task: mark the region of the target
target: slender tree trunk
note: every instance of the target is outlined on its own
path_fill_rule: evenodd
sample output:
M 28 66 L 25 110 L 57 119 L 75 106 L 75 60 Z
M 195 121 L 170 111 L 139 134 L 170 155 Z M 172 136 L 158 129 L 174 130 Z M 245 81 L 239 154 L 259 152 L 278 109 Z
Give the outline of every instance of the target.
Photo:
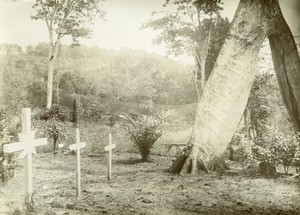
M 200 86 L 198 78 L 198 71 L 193 71 L 195 72 L 194 77 L 194 84 L 197 96 L 197 101 L 198 103 L 200 99 L 201 91 Z
M 75 128 L 78 128 L 78 116 L 77 107 L 77 103 L 76 99 L 74 99 L 73 104 L 73 105 L 72 120 L 70 121 L 72 121 Z
M 56 85 L 56 102 L 58 106 L 59 104 L 59 80 L 58 78 Z
M 202 60 L 201 65 L 200 71 L 201 75 L 200 91 L 200 95 L 201 95 L 204 89 L 205 85 L 206 78 L 205 77 L 205 67 L 206 61 L 205 63 L 206 59 L 206 56 L 205 59 Z M 200 99 L 199 100 L 200 102 Z
M 274 16 L 278 15 L 279 5 L 277 0 L 241 0 L 236 12 L 232 23 L 212 72 L 206 84 L 198 105 L 195 126 L 195 140 L 189 153 L 189 157 L 192 161 L 191 173 L 197 172 L 197 163 L 202 162 L 207 169 L 213 168 L 217 162 L 221 167 L 220 158 L 227 147 L 241 119 L 247 103 L 253 81 L 256 74 L 257 58 L 262 43 L 269 33 L 269 29 Z M 174 167 L 168 171 L 173 172 Z
M 57 57 L 59 51 L 60 45 L 60 39 L 57 39 L 57 40 L 54 46 L 53 43 L 53 35 L 51 35 L 49 36 L 50 44 L 49 54 L 48 71 L 47 90 L 47 102 L 46 107 L 49 108 L 50 108 L 52 104 L 53 86 L 53 75 L 55 67 L 55 61 Z
M 53 75 L 54 67 L 53 62 L 49 61 L 48 71 L 47 88 L 47 103 L 46 107 L 49 109 L 51 107 L 52 103 L 52 95 L 53 79 Z
M 197 51 L 195 44 L 193 46 L 194 52 L 194 56 L 195 64 L 196 64 L 194 68 L 194 84 L 197 95 L 197 102 L 199 102 L 201 93 L 202 91 L 201 87 L 202 87 L 201 83 L 199 83 L 198 76 L 198 68 L 199 70 L 198 63 L 200 66 L 200 63 L 201 59 L 200 59 L 198 54 Z
M 248 139 L 252 139 L 250 131 L 250 112 L 248 107 L 246 106 L 244 113 L 244 123 L 246 132 L 246 136 Z
M 52 90 L 53 82 L 54 64 L 54 52 L 53 35 L 52 28 L 48 26 L 49 34 L 49 48 L 48 61 L 49 59 L 48 66 L 47 83 L 47 96 L 46 107 L 49 109 L 51 107 L 52 103 Z

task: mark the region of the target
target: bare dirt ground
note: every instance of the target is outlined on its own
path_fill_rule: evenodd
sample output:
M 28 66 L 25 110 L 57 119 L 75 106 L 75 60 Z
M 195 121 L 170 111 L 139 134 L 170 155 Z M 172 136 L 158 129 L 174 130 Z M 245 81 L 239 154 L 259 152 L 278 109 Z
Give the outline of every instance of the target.
M 82 156 L 82 199 L 77 199 L 76 195 L 75 162 L 77 156 L 47 153 L 35 155 L 33 160 L 34 164 L 34 212 L 28 214 L 66 215 L 71 214 L 159 214 L 181 214 L 237 214 L 300 214 L 300 179 L 290 177 L 281 174 L 275 178 L 267 179 L 254 172 L 237 171 L 233 170 L 222 174 L 216 172 L 194 176 L 188 175 L 175 176 L 165 172 L 175 157 L 151 156 L 150 162 L 144 163 L 137 163 L 138 155 L 131 153 L 117 153 L 113 155 L 113 167 L 112 180 L 107 183 L 107 156 L 103 154 L 96 157 Z M 15 177 L 8 182 L 5 186 L 0 188 L 0 214 L 22 214 L 23 190 L 22 181 L 23 171 L 20 165 L 15 172 Z

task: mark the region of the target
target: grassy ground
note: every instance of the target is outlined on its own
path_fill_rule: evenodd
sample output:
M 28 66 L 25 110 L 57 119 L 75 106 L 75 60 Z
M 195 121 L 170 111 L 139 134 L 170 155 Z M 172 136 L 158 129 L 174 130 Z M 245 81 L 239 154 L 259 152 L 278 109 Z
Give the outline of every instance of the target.
M 116 152 L 113 156 L 113 168 L 112 179 L 109 183 L 106 178 L 107 168 L 107 154 L 101 154 L 91 157 L 86 155 L 82 155 L 82 199 L 76 199 L 75 166 L 76 156 L 72 155 L 45 153 L 34 156 L 34 195 L 33 214 L 55 214 L 59 215 L 66 214 L 168 214 L 300 214 L 300 181 L 280 174 L 277 178 L 267 179 L 254 172 L 245 172 L 232 164 L 232 169 L 226 173 L 212 173 L 194 176 L 186 175 L 175 176 L 165 172 L 175 158 L 171 156 L 152 156 L 149 163 L 138 163 L 139 155 L 132 153 L 121 153 Z M 15 172 L 15 177 L 0 189 L 0 214 L 22 214 L 22 207 L 23 195 L 22 181 L 23 171 L 20 165 Z

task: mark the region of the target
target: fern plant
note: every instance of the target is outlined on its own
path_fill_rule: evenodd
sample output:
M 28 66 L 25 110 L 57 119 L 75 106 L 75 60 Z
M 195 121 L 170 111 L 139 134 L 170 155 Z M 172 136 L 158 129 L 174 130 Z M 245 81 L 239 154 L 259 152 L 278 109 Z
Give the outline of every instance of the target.
M 154 144 L 162 135 L 162 130 L 160 129 L 163 124 L 167 123 L 170 119 L 170 117 L 174 112 L 170 110 L 162 110 L 157 113 L 152 115 L 148 113 L 147 114 L 133 113 L 118 116 L 125 121 L 122 126 L 129 136 L 132 141 L 133 141 L 134 145 L 138 150 L 142 158 L 141 161 L 143 162 L 147 162 L 149 157 L 150 151 Z

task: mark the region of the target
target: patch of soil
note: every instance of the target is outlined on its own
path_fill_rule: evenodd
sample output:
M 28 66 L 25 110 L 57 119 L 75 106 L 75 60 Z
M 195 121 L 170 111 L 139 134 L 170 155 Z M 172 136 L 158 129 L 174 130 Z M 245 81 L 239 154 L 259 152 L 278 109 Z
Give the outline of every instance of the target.
M 149 163 L 138 163 L 139 156 L 131 153 L 121 153 L 113 155 L 113 166 L 112 179 L 109 183 L 106 178 L 107 172 L 107 155 L 95 157 L 82 156 L 82 199 L 77 199 L 76 194 L 76 186 L 75 169 L 76 155 L 48 154 L 35 155 L 33 159 L 34 171 L 34 195 L 33 214 L 63 215 L 72 214 L 156 214 L 178 214 L 182 215 L 189 214 L 294 214 L 300 214 L 300 180 L 286 176 L 281 175 L 275 178 L 265 178 L 257 173 L 246 174 L 242 171 L 231 170 L 227 173 L 212 173 L 193 176 L 184 174 L 177 176 L 164 172 L 172 163 L 172 157 L 152 156 Z M 0 189 L 0 214 L 12 214 L 17 210 L 22 212 L 23 196 L 23 168 L 18 168 L 15 172 L 15 177 Z

